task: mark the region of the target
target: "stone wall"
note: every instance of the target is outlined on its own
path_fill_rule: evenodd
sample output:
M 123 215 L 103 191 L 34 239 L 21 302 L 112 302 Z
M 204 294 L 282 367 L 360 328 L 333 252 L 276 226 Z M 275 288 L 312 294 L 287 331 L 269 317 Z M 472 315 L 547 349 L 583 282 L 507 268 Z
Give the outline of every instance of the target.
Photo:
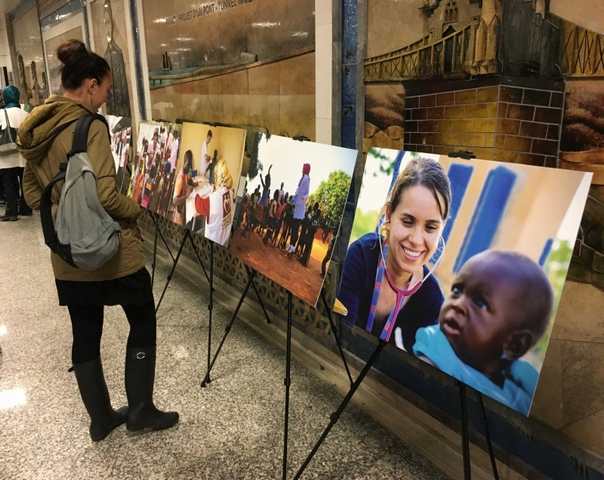
M 478 86 L 474 88 L 457 88 L 449 82 L 442 82 L 441 89 L 426 93 L 413 93 L 414 86 L 408 87 L 405 99 L 405 149 L 414 151 L 443 154 L 463 150 L 470 150 L 477 158 L 542 166 L 556 166 L 561 128 L 564 94 L 561 86 L 553 84 L 548 88 L 531 88 L 503 79 L 494 79 L 495 85 Z

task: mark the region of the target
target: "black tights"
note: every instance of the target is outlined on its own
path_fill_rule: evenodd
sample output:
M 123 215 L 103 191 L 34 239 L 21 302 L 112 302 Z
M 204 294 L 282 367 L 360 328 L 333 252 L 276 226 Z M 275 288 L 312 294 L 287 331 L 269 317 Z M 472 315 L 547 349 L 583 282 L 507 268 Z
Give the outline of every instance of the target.
M 103 305 L 68 305 L 72 326 L 73 335 L 72 356 L 72 364 L 74 365 L 98 358 L 100 354 L 100 347 L 103 325 L 104 309 Z M 144 305 L 122 305 L 130 326 L 130 330 L 127 344 L 127 348 L 136 347 L 145 348 L 154 347 L 156 343 L 156 324 L 155 305 L 150 302 Z

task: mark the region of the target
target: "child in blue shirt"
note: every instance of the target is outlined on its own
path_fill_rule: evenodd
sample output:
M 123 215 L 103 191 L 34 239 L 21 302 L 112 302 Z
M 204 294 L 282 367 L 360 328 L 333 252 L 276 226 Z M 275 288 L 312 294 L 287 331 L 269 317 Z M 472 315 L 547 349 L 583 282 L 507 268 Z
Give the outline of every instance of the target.
M 418 330 L 413 350 L 417 356 L 466 384 L 526 415 L 529 411 L 539 375 L 534 367 L 520 358 L 528 352 L 543 335 L 547 327 L 553 303 L 553 294 L 549 283 L 542 269 L 529 258 L 518 253 L 497 251 L 485 251 L 471 258 L 463 267 L 453 282 L 450 295 L 442 307 L 439 316 L 439 324 Z

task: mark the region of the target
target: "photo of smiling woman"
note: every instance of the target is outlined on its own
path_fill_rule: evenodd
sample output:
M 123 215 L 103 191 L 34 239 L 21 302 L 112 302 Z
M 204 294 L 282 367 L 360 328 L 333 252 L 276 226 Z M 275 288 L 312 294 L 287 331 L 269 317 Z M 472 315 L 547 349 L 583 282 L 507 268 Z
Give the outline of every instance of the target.
M 371 336 L 394 345 L 487 396 L 525 415 L 529 415 L 541 372 L 591 180 L 590 174 L 565 170 L 482 160 L 466 160 L 434 154 L 372 148 L 368 152 L 350 240 L 335 309 L 348 323 L 368 332 Z
M 376 229 L 370 219 L 367 230 L 363 228 L 363 218 L 355 218 L 355 228 L 368 231 L 350 244 L 345 261 L 341 284 L 337 298 L 347 310 L 346 320 L 364 329 L 383 341 L 392 342 L 400 349 L 411 351 L 418 329 L 436 323 L 439 311 L 444 299 L 440 286 L 429 265 L 430 260 L 442 244 L 441 237 L 451 204 L 451 189 L 446 173 L 438 162 L 430 158 L 415 156 L 409 151 L 405 160 L 402 152 L 394 162 L 380 167 L 394 170 L 393 181 L 387 200 L 380 210 Z M 399 176 L 395 173 L 406 163 Z M 442 250 L 435 257 L 442 257 Z M 368 155 L 368 162 L 373 161 Z

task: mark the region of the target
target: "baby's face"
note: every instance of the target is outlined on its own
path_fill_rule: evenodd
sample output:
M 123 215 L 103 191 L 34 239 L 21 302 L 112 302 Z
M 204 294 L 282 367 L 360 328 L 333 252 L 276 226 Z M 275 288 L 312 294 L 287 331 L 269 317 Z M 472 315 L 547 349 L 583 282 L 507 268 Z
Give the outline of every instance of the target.
M 499 268 L 497 260 L 490 260 L 482 255 L 479 259 L 472 259 L 467 262 L 453 282 L 450 295 L 442 307 L 439 318 L 440 327 L 461 360 L 480 371 L 490 370 L 496 367 L 502 355 L 504 346 L 509 336 L 515 329 L 521 314 L 520 293 L 512 275 L 503 273 L 508 269 Z

